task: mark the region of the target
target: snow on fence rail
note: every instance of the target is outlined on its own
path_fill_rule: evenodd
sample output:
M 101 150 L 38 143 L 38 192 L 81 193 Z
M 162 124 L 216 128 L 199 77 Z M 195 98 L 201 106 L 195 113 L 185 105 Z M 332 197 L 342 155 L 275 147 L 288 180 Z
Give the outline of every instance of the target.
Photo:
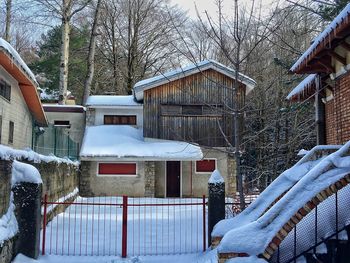
M 44 213 L 42 236 L 42 254 L 70 255 L 81 256 L 90 255 L 97 256 L 116 255 L 123 256 L 181 254 L 205 251 L 207 247 L 207 227 L 206 198 L 173 198 L 169 199 L 157 198 L 130 198 L 126 197 L 105 197 L 85 198 L 79 197 L 73 202 L 49 202 L 45 197 L 43 201 L 44 211 L 47 211 L 47 206 L 61 204 L 70 205 L 65 212 L 58 215 L 46 225 L 46 213 Z

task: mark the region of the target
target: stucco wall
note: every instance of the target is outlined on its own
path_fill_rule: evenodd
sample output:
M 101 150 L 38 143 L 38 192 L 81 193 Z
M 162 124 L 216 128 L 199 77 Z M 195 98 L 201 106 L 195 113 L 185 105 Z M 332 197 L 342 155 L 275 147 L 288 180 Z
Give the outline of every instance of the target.
M 85 127 L 85 112 L 81 113 L 75 112 L 45 112 L 45 113 L 50 124 L 54 124 L 54 121 L 61 120 L 69 121 L 71 126 L 69 129 L 67 128 L 70 138 L 75 142 L 80 144 L 78 145 L 81 145 L 84 133 Z
M 82 196 L 119 196 L 123 195 L 136 196 L 145 196 L 145 162 L 137 162 L 137 176 L 103 176 L 97 175 L 98 162 L 82 161 L 81 164 L 80 194 Z
M 10 75 L 5 70 L 4 68 L 0 66 L 0 77 L 11 85 L 11 97 L 10 102 L 0 96 L 0 114 L 2 117 L 1 142 L 0 143 L 5 145 L 9 145 L 14 148 L 18 149 L 22 149 L 27 147 L 31 147 L 32 139 L 32 117 L 25 102 L 21 92 L 18 86 L 18 82 Z M 14 137 L 13 144 L 9 144 L 9 123 L 10 121 L 14 122 Z
M 196 197 L 200 197 L 208 194 L 208 181 L 211 173 L 196 173 L 195 166 L 195 161 L 181 161 L 181 189 L 182 197 L 187 197 L 191 196 Z M 226 152 L 213 149 L 202 149 L 204 158 L 211 158 L 216 159 L 216 169 L 218 169 L 224 178 L 225 182 L 226 194 L 231 196 L 235 194 L 236 190 L 236 186 L 235 163 L 233 158 L 229 157 Z M 166 162 L 155 162 L 155 189 L 157 197 L 164 197 L 165 195 L 166 181 L 165 177 L 166 171 Z
M 92 125 L 103 125 L 104 121 L 104 115 L 136 115 L 137 120 L 137 124 L 136 127 L 138 128 L 142 128 L 143 124 L 143 108 L 139 106 L 134 106 L 136 107 L 122 108 L 123 107 L 117 108 L 96 108 L 95 111 L 94 124 Z

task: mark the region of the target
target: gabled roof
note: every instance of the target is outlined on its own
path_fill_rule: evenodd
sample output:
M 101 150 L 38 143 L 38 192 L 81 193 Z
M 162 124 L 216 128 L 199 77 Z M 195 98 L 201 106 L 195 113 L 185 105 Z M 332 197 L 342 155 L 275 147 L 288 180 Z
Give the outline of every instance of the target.
M 129 95 L 125 96 L 120 95 L 114 96 L 116 95 L 92 95 L 94 96 L 89 96 L 86 103 L 86 106 L 93 108 L 98 107 L 102 107 L 106 106 L 111 107 L 109 106 L 114 106 L 118 107 L 119 106 L 124 107 L 137 106 L 142 107 L 142 104 L 138 103 L 135 99 L 133 95 Z
M 317 37 L 313 42 L 313 43 L 303 54 L 295 63 L 291 68 L 290 71 L 297 73 L 313 73 L 311 72 L 305 72 L 308 63 L 325 49 L 330 47 L 329 46 L 334 40 L 338 40 L 343 38 L 349 36 L 350 20 L 350 4 L 347 5 L 339 14 Z
M 45 126 L 48 124 L 37 90 L 38 84 L 35 79 L 34 75 L 28 67 L 14 48 L 7 42 L 0 37 L 0 65 L 12 76 L 17 80 L 18 84 L 29 110 L 38 124 Z
M 205 60 L 198 63 L 192 64 L 186 67 L 175 69 L 177 70 L 170 71 L 164 74 L 160 75 L 147 79 L 137 82 L 134 86 L 134 90 L 135 96 L 137 100 L 143 100 L 143 91 L 146 90 L 151 89 L 156 87 L 170 82 L 208 69 L 212 69 L 217 71 L 235 80 L 235 70 L 213 60 Z M 246 92 L 247 94 L 255 88 L 256 82 L 252 79 L 240 73 L 238 81 L 246 85 Z

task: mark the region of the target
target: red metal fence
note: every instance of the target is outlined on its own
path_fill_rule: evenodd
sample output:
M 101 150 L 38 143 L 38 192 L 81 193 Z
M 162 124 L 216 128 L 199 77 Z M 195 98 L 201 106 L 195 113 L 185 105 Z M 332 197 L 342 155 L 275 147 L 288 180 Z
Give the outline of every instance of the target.
M 74 202 L 49 202 L 46 195 L 43 204 L 42 254 L 71 255 L 101 255 L 117 255 L 121 256 L 179 254 L 200 252 L 206 250 L 207 246 L 206 199 L 186 198 L 163 199 L 151 198 L 107 197 L 85 198 L 78 197 Z M 47 225 L 47 215 L 55 205 L 69 205 L 65 212 L 58 215 Z

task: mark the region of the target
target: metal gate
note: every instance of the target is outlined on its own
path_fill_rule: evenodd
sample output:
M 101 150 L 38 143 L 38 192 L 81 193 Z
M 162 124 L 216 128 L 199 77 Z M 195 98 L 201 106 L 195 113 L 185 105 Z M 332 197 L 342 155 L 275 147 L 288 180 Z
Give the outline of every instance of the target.
M 205 196 L 201 198 L 173 198 L 169 199 L 155 198 L 105 197 L 85 198 L 79 197 L 73 202 L 57 202 L 48 201 L 45 194 L 43 204 L 42 254 L 85 256 L 101 256 L 114 255 L 123 256 L 183 254 L 205 251 L 207 247 L 206 201 Z M 64 212 L 57 215 L 49 222 L 47 222 L 48 214 L 58 205 L 68 206 Z

